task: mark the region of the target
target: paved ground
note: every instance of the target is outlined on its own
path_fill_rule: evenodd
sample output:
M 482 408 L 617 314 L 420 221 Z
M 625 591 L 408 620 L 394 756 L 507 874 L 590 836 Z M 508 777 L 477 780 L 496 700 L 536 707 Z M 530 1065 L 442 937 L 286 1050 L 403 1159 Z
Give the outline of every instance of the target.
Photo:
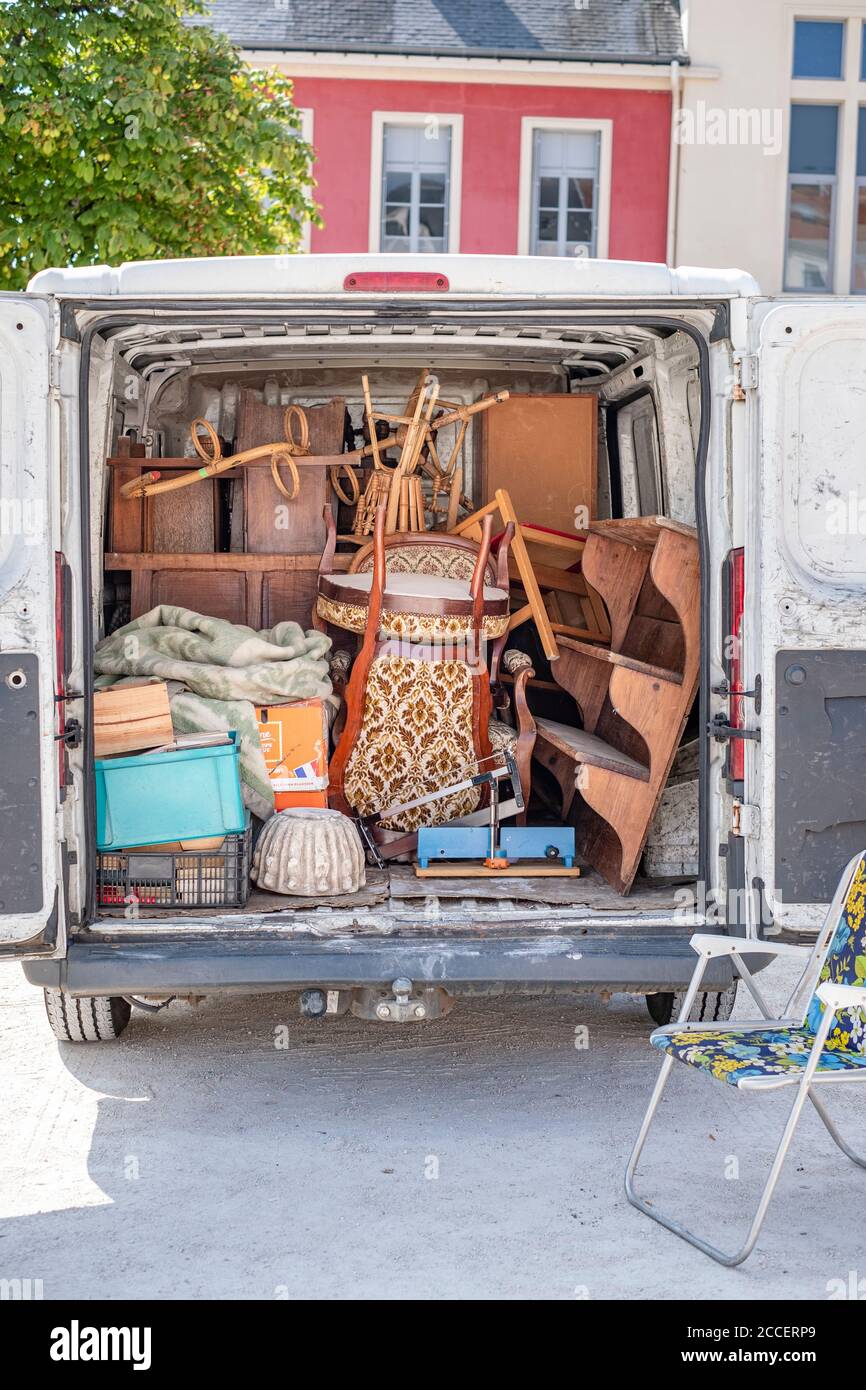
M 866 1277 L 866 1227 L 849 1214 L 862 1209 L 864 1176 L 836 1150 L 812 1113 L 807 1114 L 757 1253 L 741 1271 L 721 1270 L 634 1211 L 622 1194 L 622 1170 L 659 1064 L 645 1041 L 650 1028 L 643 1001 L 621 997 L 494 1000 L 461 1005 L 442 1023 L 399 1028 L 344 1019 L 323 1024 L 299 1019 L 293 996 L 213 999 L 198 1009 L 179 1005 L 156 1017 L 136 1014 L 123 1040 L 113 1045 L 57 1046 L 43 1016 L 41 994 L 27 985 L 16 965 L 0 966 L 0 1083 L 4 1133 L 0 1163 L 0 1278 L 43 1279 L 44 1297 L 385 1297 L 826 1299 L 829 1280 Z M 785 1098 L 751 1099 L 680 1069 L 646 1164 L 646 1187 L 709 1233 L 730 1242 L 742 1231 L 789 1104 Z M 833 1109 L 855 1142 L 864 1129 L 856 1097 L 835 1096 Z M 779 963 L 763 978 L 773 999 L 781 999 L 794 971 Z M 588 1049 L 575 1048 L 575 1027 L 588 1027 Z M 288 1049 L 273 1045 L 281 1025 L 288 1025 Z

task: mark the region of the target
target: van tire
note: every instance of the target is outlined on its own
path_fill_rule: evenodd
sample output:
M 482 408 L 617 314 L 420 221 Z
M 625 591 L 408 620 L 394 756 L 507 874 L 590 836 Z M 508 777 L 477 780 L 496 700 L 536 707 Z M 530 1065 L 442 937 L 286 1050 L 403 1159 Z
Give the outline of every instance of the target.
M 724 992 L 704 992 L 697 995 L 690 1014 L 690 1022 L 723 1022 L 729 1020 L 732 1014 L 737 992 L 737 979 Z M 646 995 L 646 1003 L 651 1018 L 657 1026 L 664 1026 L 678 1019 L 686 996 L 685 989 L 672 993 L 658 993 Z
M 119 996 L 110 997 L 90 996 L 76 997 L 59 990 L 44 989 L 44 996 L 46 1011 L 53 1034 L 59 1041 L 80 1043 L 87 1042 L 101 1042 L 115 1040 L 123 1033 L 130 1019 L 131 1007 L 127 1000 Z

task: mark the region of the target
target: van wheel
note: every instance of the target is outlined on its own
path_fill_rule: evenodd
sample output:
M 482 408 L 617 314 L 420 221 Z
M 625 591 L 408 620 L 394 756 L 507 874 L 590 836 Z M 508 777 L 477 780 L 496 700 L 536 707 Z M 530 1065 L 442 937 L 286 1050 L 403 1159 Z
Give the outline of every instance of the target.
M 115 1040 L 122 1034 L 128 1024 L 131 1013 L 130 1003 L 122 997 L 75 997 L 58 990 L 46 989 L 43 991 L 48 1020 L 54 1035 L 59 1041 L 80 1043 Z
M 704 992 L 697 995 L 690 1014 L 690 1021 L 701 1022 L 723 1022 L 729 1020 L 732 1014 L 737 992 L 737 979 L 724 992 Z M 663 1026 L 677 1020 L 686 997 L 686 991 L 682 990 L 672 993 L 658 993 L 646 995 L 646 1003 L 651 1018 L 657 1026 Z

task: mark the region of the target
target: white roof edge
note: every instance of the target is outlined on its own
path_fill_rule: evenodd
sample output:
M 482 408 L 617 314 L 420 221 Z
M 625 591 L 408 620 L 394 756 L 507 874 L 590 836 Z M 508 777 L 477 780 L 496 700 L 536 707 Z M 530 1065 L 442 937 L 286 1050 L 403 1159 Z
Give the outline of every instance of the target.
M 115 267 L 99 266 L 47 269 L 37 273 L 27 285 L 30 292 L 66 296 L 174 298 L 342 294 L 344 277 L 359 270 L 441 272 L 448 276 L 451 293 L 487 295 L 570 295 L 633 298 L 652 297 L 736 297 L 760 294 L 759 285 L 749 273 L 734 269 L 673 268 L 651 262 L 507 256 L 417 254 L 413 256 L 342 254 L 334 255 L 294 254 L 132 262 Z

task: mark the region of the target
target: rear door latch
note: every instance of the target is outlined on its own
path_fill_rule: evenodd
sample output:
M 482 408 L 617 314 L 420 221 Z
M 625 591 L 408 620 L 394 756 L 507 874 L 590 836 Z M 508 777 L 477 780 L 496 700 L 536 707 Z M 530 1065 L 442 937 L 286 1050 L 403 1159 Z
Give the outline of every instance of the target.
M 55 741 L 61 741 L 67 749 L 76 749 L 81 746 L 83 738 L 83 729 L 79 720 L 75 718 L 68 718 L 64 725 L 63 731 L 55 736 Z
M 737 739 L 749 740 L 760 742 L 761 738 L 760 729 L 746 729 L 734 727 L 727 723 L 725 715 L 721 713 L 716 715 L 709 726 L 709 732 L 714 740 L 722 742 Z

